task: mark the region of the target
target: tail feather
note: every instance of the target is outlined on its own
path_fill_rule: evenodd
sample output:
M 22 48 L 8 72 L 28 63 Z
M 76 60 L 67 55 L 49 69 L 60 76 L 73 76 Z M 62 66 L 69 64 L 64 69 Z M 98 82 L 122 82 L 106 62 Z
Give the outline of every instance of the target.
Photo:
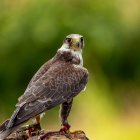
M 1 124 L 0 129 L 0 135 L 1 133 L 1 132 L 5 131 L 9 122 L 9 120 L 7 120 Z
M 7 126 L 9 122 L 9 120 L 6 120 L 0 127 L 0 140 L 3 140 L 8 136 L 20 126 L 15 126 L 11 128 L 8 128 L 7 130 Z
M 20 109 L 20 107 L 17 107 L 10 119 L 6 127 L 7 127 L 7 129 L 12 127 L 14 123 L 14 121 Z
M 15 125 L 14 124 L 16 117 L 20 109 L 20 107 L 17 107 L 17 108 L 13 114 L 10 119 L 6 120 L 0 127 L 0 140 L 2 140 L 9 136 L 12 132 L 19 128 L 22 124 L 26 122 L 27 121 L 20 122 L 19 124 Z

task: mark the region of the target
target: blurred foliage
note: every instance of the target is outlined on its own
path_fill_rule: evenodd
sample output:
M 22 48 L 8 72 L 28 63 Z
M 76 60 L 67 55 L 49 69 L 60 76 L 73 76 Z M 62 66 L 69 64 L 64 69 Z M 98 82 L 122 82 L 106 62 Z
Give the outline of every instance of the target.
M 76 98 L 70 118 L 72 125 L 76 129 L 80 128 L 86 131 L 91 140 L 95 139 L 102 140 L 117 139 L 128 140 L 132 139 L 136 140 L 140 139 L 140 110 L 140 59 L 140 1 L 136 0 L 105 0 L 107 1 L 99 0 L 49 0 L 1 0 L 0 3 L 0 112 L 1 122 L 11 115 L 18 98 L 24 91 L 28 83 L 33 75 L 44 62 L 53 57 L 57 50 L 61 45 L 66 35 L 73 33 L 78 33 L 83 35 L 85 39 L 84 58 L 84 65 L 90 70 L 90 78 L 86 93 L 85 95 L 81 95 Z M 48 112 L 48 121 L 44 120 L 45 124 L 49 122 L 50 129 L 56 127 L 57 114 L 58 108 Z M 79 123 L 77 118 L 81 118 L 81 123 Z M 79 112 L 79 108 L 83 110 Z M 53 117 L 54 122 L 51 121 Z

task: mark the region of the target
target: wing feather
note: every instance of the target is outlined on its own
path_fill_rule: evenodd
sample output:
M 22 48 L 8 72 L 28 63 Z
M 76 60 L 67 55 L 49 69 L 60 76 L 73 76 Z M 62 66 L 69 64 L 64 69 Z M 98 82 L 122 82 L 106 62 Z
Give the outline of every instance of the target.
M 39 77 L 42 77 L 48 70 L 53 63 L 55 63 L 55 58 L 53 58 L 51 59 L 43 65 L 41 67 L 35 74 L 32 78 L 27 87 L 26 92 L 25 90 L 24 95 L 27 95 L 31 93 L 30 88 L 32 89 L 35 82 L 39 79 L 41 78 Z M 24 97 L 22 95 L 21 98 L 20 96 L 18 100 L 20 100 Z
M 30 86 L 25 90 L 30 92 L 30 94 L 24 94 L 20 99 L 17 105 L 18 108 L 20 105 L 20 109 L 16 115 L 16 117 L 14 120 L 13 125 L 17 125 L 30 119 L 45 111 L 66 101 L 73 98 L 75 96 L 81 91 L 84 89 L 87 82 L 88 76 L 88 71 L 84 68 L 83 67 L 70 64 L 66 63 L 60 63 L 60 62 L 51 66 L 47 71 L 47 72 L 42 75 L 39 79 L 35 81 L 30 83 Z

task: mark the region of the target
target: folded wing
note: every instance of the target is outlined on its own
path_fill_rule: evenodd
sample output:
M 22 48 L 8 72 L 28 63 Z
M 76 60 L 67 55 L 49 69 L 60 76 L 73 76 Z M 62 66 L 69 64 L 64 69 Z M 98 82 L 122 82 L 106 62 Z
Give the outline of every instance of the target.
M 11 118 L 10 123 L 7 125 L 10 127 L 15 126 L 27 121 L 28 120 L 52 108 L 53 107 L 58 105 L 72 98 L 77 95 L 80 91 L 84 89 L 87 82 L 88 76 L 88 71 L 84 68 L 80 66 L 76 65 L 68 64 L 59 62 L 51 66 L 46 73 L 45 73 L 39 78 L 34 83 L 33 81 L 27 89 L 26 92 L 31 93 L 29 94 L 24 94 L 20 99 L 17 105 L 17 109 Z

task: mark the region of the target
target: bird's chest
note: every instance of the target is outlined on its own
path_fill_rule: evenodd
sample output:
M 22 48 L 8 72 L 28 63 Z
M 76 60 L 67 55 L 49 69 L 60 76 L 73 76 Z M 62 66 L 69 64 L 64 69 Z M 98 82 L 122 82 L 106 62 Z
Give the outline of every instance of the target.
M 73 57 L 72 62 L 75 64 L 82 66 L 83 66 L 83 59 L 81 54 L 77 52 L 74 52 L 72 53 Z

